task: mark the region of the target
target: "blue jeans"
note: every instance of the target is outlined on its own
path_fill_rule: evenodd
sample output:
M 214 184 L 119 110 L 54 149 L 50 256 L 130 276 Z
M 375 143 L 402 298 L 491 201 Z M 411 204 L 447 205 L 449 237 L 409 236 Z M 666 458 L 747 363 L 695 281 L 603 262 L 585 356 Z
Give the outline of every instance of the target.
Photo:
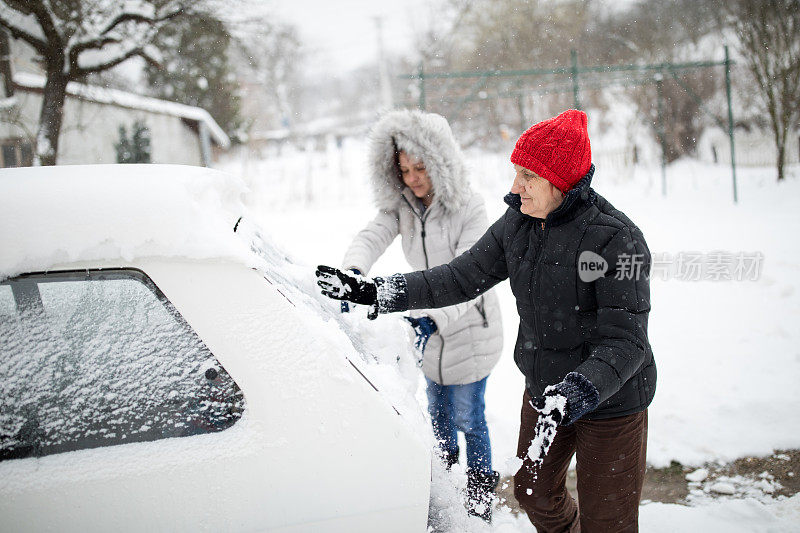
M 492 473 L 490 440 L 484 413 L 485 407 L 484 397 L 487 378 L 473 383 L 461 385 L 440 385 L 426 377 L 428 404 L 434 434 L 444 454 L 455 454 L 458 448 L 457 431 L 464 432 L 466 444 L 467 467 L 471 470 L 480 471 L 487 474 Z

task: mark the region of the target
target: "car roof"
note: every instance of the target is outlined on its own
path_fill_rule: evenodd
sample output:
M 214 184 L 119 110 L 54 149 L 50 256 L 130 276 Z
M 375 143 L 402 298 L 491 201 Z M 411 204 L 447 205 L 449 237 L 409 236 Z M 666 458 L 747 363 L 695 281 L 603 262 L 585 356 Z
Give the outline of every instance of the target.
M 0 172 L 0 241 L 4 250 L 0 256 L 0 280 L 25 272 L 46 270 L 57 264 L 159 256 L 196 259 L 227 259 L 247 264 L 252 258 L 248 245 L 233 234 L 233 226 L 245 210 L 241 200 L 247 189 L 241 178 L 207 168 L 178 165 L 76 165 L 66 166 L 5 169 Z

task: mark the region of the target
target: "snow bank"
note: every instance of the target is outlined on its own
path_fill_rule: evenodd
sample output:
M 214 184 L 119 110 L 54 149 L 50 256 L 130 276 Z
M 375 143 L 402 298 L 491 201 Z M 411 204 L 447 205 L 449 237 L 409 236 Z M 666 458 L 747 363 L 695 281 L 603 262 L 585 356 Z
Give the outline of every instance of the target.
M 198 167 L 170 165 L 88 165 L 7 169 L 0 172 L 0 280 L 20 273 L 47 270 L 59 263 L 119 258 L 127 262 L 135 257 L 160 256 L 195 258 L 222 258 L 251 264 L 252 258 L 246 245 L 233 234 L 233 225 L 245 209 L 241 200 L 247 189 L 239 178 L 217 171 Z
M 800 531 L 800 494 L 783 501 L 766 505 L 752 499 L 714 502 L 701 507 L 690 507 L 672 504 L 652 503 L 640 507 L 640 530 L 652 533 L 677 533 L 689 531 L 702 531 L 708 533 L 784 533 Z

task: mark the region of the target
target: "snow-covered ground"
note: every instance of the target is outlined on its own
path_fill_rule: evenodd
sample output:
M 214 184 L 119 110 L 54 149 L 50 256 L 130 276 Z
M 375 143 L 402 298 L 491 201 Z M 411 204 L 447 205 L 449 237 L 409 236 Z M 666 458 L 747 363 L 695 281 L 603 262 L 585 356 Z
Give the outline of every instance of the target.
M 649 412 L 648 463 L 659 468 L 673 461 L 699 467 L 708 462 L 724 462 L 748 455 L 764 456 L 782 448 L 800 448 L 800 386 L 800 327 L 800 246 L 795 234 L 800 228 L 800 168 L 790 168 L 786 183 L 776 183 L 773 168 L 737 168 L 739 204 L 733 205 L 730 167 L 687 160 L 674 163 L 667 170 L 667 197 L 661 195 L 661 168 L 597 169 L 593 187 L 641 226 L 657 264 L 652 289 L 650 336 L 659 370 L 658 391 Z M 234 157 L 218 167 L 244 178 L 251 191 L 244 200 L 271 238 L 301 265 L 339 264 L 352 237 L 374 214 L 367 183 L 363 143 L 346 142 L 341 150 L 331 145 L 326 152 L 291 152 L 266 158 Z M 642 505 L 640 523 L 643 531 L 800 531 L 800 496 L 780 499 L 759 493 L 759 499 L 739 491 L 735 498 L 696 498 L 691 506 L 655 503 Z M 505 344 L 503 358 L 487 381 L 487 414 L 493 446 L 494 467 L 503 475 L 513 475 L 523 380 L 511 357 L 518 319 L 508 284 L 498 286 L 504 314 Z M 448 519 L 451 531 L 534 531 L 528 520 L 501 509 L 490 527 L 463 515 L 455 486 L 464 483 L 462 469 L 449 477 L 440 472 L 434 483 L 434 494 L 451 509 Z M 469 153 L 472 183 L 485 197 L 491 220 L 506 209 L 502 201 L 513 176 L 506 154 Z M 370 274 L 387 274 L 408 269 L 398 243 L 393 244 Z M 361 335 L 371 335 L 365 318 L 353 316 Z M 416 391 L 422 409 L 426 405 L 421 382 Z

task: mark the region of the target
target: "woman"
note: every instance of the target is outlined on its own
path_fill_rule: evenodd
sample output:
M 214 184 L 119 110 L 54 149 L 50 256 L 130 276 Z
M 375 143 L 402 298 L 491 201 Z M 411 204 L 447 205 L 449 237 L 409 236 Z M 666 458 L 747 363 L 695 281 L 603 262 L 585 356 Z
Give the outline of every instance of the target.
M 366 274 L 396 237 L 400 234 L 405 258 L 414 269 L 424 269 L 446 263 L 470 248 L 489 226 L 483 200 L 469 186 L 462 154 L 445 119 L 438 115 L 417 111 L 402 110 L 385 113 L 370 133 L 369 158 L 371 185 L 380 212 L 354 239 L 343 259 L 344 269 Z M 407 317 L 417 334 L 416 345 L 421 354 L 421 363 L 427 386 L 428 406 L 434 432 L 448 467 L 458 462 L 459 452 L 457 430 L 465 435 L 468 479 L 468 510 L 485 518 L 491 515 L 490 497 L 499 476 L 492 470 L 490 440 L 484 413 L 484 395 L 487 377 L 499 359 L 502 347 L 502 326 L 497 296 L 490 291 L 473 301 L 438 309 L 430 309 Z
M 538 531 L 636 531 L 646 457 L 647 409 L 655 394 L 656 368 L 647 334 L 650 254 L 640 228 L 590 187 L 594 172 L 585 113 L 573 109 L 533 126 L 519 138 L 510 158 L 516 172 L 505 214 L 497 220 L 472 248 L 443 266 L 372 281 L 322 266 L 318 267 L 318 283 L 329 297 L 374 305 L 382 313 L 451 305 L 473 299 L 504 279 L 509 279 L 521 319 L 514 359 L 526 380 L 522 406 L 518 455 L 524 462 L 515 476 L 515 495 Z M 580 510 L 564 485 L 571 456 L 576 455 Z

